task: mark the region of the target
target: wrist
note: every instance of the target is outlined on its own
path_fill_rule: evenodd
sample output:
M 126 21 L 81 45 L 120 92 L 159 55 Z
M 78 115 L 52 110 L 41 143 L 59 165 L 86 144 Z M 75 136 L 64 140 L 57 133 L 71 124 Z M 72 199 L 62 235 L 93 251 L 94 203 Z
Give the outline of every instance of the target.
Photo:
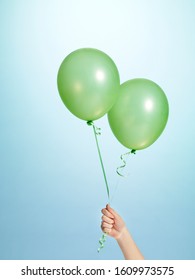
M 119 242 L 124 239 L 124 238 L 128 232 L 128 228 L 127 230 L 126 226 L 124 226 L 116 238 L 116 241 Z

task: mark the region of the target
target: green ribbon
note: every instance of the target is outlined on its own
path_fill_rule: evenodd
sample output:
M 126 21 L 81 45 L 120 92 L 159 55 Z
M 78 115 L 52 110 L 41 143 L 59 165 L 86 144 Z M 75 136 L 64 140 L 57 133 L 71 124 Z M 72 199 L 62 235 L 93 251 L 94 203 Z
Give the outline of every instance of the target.
M 100 149 L 98 141 L 97 135 L 101 135 L 101 129 L 95 126 L 93 122 L 92 121 L 88 121 L 87 124 L 91 126 L 93 126 L 94 135 L 95 135 L 96 144 L 98 152 L 99 157 L 102 170 L 105 182 L 106 188 L 108 199 L 109 202 L 110 200 L 110 193 L 108 184 L 106 174 L 104 167 L 103 161 L 102 158 Z
M 123 163 L 123 164 L 116 169 L 117 174 L 122 177 L 127 177 L 120 172 L 118 171 L 122 169 L 123 170 L 126 165 L 126 160 L 123 158 L 129 155 L 130 154 L 136 154 L 136 150 L 134 149 L 130 150 L 130 151 L 126 153 L 121 155 L 120 158 Z
M 98 135 L 101 135 L 101 129 L 95 126 L 93 122 L 94 121 L 87 121 L 87 123 L 88 125 L 93 127 L 94 134 L 96 142 L 97 149 L 99 157 L 102 170 L 106 187 L 107 194 L 108 198 L 108 202 L 110 205 L 110 193 L 108 184 L 106 174 L 104 167 L 104 166 L 100 149 L 98 141 Z M 132 150 L 126 153 L 121 155 L 120 158 L 121 159 L 123 163 L 122 165 L 118 167 L 116 171 L 119 176 L 125 177 L 119 170 L 124 168 L 126 166 L 126 162 L 124 158 L 126 156 L 130 154 L 130 153 L 135 154 L 137 150 L 133 149 Z M 100 250 L 104 248 L 104 244 L 106 241 L 107 234 L 105 233 L 104 233 L 99 240 L 100 247 L 98 248 L 98 252 L 99 254 Z
M 93 121 L 87 121 L 87 123 L 88 125 L 93 127 L 94 134 L 95 136 L 96 144 L 100 161 L 101 166 L 103 174 L 106 187 L 107 194 L 108 198 L 108 203 L 110 203 L 110 193 L 108 184 L 103 162 L 99 145 L 97 136 L 100 135 L 101 135 L 101 129 L 99 128 L 94 125 Z M 99 240 L 100 247 L 98 248 L 98 252 L 99 254 L 100 250 L 104 248 L 104 243 L 106 242 L 106 238 L 107 234 L 105 233 L 104 233 Z
M 105 232 L 99 240 L 100 247 L 98 248 L 98 252 L 99 254 L 100 250 L 104 248 L 104 243 L 106 242 L 106 238 L 107 234 Z

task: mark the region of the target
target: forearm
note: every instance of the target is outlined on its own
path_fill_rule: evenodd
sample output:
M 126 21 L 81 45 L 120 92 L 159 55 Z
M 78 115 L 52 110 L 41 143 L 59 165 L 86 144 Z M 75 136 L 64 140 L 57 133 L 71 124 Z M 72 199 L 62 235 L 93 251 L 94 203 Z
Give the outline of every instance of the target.
M 116 239 L 123 253 L 125 259 L 128 260 L 143 260 L 144 258 L 143 256 L 136 245 L 129 232 L 127 228 L 124 228 L 124 229 L 120 236 Z

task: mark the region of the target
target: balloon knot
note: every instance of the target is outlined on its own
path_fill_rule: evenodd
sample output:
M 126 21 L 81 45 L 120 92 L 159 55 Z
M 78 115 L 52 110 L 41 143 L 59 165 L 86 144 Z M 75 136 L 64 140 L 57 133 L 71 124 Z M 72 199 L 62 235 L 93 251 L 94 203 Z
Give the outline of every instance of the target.
M 132 149 L 131 152 L 132 154 L 136 154 L 136 150 L 134 149 Z
M 87 125 L 92 126 L 93 125 L 93 121 L 87 121 Z

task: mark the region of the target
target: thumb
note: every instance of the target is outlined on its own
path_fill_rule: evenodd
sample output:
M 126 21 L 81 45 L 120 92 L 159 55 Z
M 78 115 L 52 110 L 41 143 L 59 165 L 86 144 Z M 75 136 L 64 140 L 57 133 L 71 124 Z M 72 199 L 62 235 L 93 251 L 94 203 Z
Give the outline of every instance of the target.
M 106 206 L 106 208 L 107 210 L 116 217 L 119 217 L 119 215 L 113 208 L 112 209 L 108 203 Z

